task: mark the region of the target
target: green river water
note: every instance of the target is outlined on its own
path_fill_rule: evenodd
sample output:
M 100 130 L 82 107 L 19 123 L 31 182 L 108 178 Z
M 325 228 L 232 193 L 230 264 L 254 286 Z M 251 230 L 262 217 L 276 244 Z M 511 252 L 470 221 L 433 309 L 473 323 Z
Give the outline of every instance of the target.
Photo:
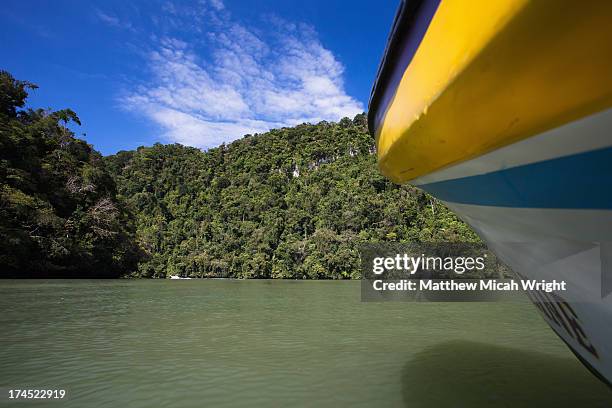
M 612 407 L 612 392 L 585 369 L 546 324 L 532 305 L 524 303 L 361 303 L 359 282 L 193 280 L 189 281 L 118 280 L 104 281 L 8 281 L 0 282 L 0 405 L 14 407 L 264 407 L 403 407 Z M 9 388 L 66 389 L 66 399 L 59 401 L 18 401 L 6 399 Z

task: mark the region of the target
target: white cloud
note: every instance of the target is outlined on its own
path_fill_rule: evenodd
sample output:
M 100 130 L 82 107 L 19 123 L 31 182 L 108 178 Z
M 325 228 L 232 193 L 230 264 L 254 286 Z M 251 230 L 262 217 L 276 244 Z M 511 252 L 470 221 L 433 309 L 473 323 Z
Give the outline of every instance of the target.
M 94 9 L 95 14 L 99 20 L 108 25 L 113 27 L 125 29 L 131 31 L 135 31 L 133 25 L 128 21 L 122 21 L 120 18 L 113 14 L 108 12 L 105 12 L 99 9 Z
M 146 57 L 147 67 L 152 75 L 151 81 L 129 90 L 122 99 L 123 107 L 144 115 L 161 127 L 164 136 L 170 140 L 188 145 L 207 148 L 236 139 L 247 133 L 263 132 L 272 128 L 295 125 L 304 122 L 316 123 L 322 120 L 337 120 L 345 116 L 351 117 L 364 110 L 363 105 L 345 93 L 343 81 L 344 67 L 331 52 L 322 45 L 313 29 L 307 25 L 290 23 L 277 18 L 268 19 L 265 31 L 245 26 L 233 20 L 220 0 L 210 0 L 197 10 L 179 10 L 168 2 L 164 7 L 171 19 L 168 23 L 171 33 L 164 33 Z M 175 28 L 183 26 L 190 31 L 183 39 Z
M 224 5 L 222 1 L 220 0 L 210 0 L 210 3 L 212 7 L 216 10 L 220 10 L 224 9 Z

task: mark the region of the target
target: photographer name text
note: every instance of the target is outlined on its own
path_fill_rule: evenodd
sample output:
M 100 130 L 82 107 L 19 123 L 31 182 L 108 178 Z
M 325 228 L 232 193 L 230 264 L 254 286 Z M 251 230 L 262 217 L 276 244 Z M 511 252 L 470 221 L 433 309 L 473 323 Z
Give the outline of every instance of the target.
M 454 280 L 440 280 L 424 279 L 416 280 L 403 279 L 396 281 L 374 280 L 372 284 L 375 291 L 468 291 L 534 291 L 534 290 L 547 292 L 562 291 L 566 291 L 566 282 L 554 280 L 550 281 L 540 280 L 509 280 L 499 281 L 494 279 L 488 280 L 471 281 L 467 282 Z

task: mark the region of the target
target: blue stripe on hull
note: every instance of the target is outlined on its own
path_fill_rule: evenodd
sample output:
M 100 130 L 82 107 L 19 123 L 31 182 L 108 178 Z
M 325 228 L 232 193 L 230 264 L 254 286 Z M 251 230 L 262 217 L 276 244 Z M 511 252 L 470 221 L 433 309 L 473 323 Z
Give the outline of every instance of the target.
M 528 208 L 591 209 L 612 209 L 612 147 L 525 165 L 480 175 L 426 184 L 419 186 L 439 199 L 444 201 L 467 204 L 490 206 Z

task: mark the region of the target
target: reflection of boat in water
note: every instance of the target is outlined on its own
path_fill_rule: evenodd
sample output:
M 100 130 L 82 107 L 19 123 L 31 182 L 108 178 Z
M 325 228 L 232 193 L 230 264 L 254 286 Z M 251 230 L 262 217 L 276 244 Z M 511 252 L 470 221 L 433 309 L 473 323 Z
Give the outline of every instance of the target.
M 369 125 L 377 140 L 379 169 L 395 183 L 411 182 L 437 197 L 473 227 L 493 251 L 519 275 L 531 279 L 564 279 L 569 289 L 562 293 L 529 293 L 553 329 L 587 366 L 609 382 L 612 378 L 612 274 L 612 64 L 612 2 L 592 0 L 581 2 L 565 0 L 452 1 L 419 0 L 401 3 L 370 100 Z

